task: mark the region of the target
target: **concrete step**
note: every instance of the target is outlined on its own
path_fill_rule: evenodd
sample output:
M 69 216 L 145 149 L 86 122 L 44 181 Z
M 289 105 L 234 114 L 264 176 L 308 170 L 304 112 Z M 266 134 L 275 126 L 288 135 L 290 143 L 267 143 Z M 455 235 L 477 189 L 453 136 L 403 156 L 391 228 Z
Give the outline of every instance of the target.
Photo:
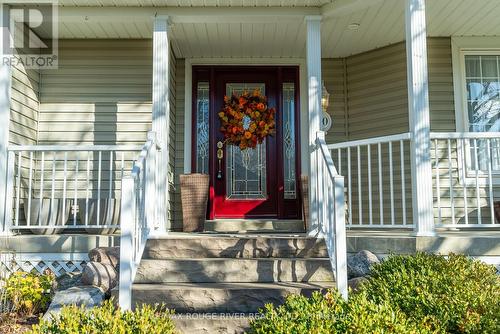
M 211 313 L 207 314 L 174 314 L 173 319 L 177 332 L 183 334 L 190 334 L 194 333 L 201 334 L 241 334 L 246 332 L 250 327 L 250 321 L 255 316 L 238 313 L 226 313 L 218 314 Z
M 334 282 L 279 283 L 179 283 L 157 284 L 134 284 L 132 295 L 133 305 L 163 303 L 168 308 L 173 309 L 178 313 L 255 313 L 267 303 L 278 305 L 283 303 L 286 296 L 292 293 L 310 296 L 313 291 L 318 291 L 334 287 Z
M 204 229 L 205 232 L 230 233 L 251 233 L 255 232 L 260 233 L 305 233 L 305 226 L 303 220 L 285 220 L 263 219 L 217 219 L 215 220 L 209 220 L 205 222 Z
M 324 240 L 306 236 L 305 234 L 260 235 L 213 235 L 199 234 L 173 233 L 166 237 L 160 237 L 148 240 L 143 255 L 143 259 L 189 258 L 189 259 L 206 258 L 268 258 L 273 257 L 288 258 L 327 258 L 328 254 Z
M 241 259 L 223 258 L 208 258 L 206 259 L 168 259 L 162 260 L 142 259 L 136 275 L 135 283 L 169 283 L 184 282 L 198 283 L 247 282 L 251 283 L 280 282 L 305 282 L 309 281 L 322 282 L 328 282 L 333 280 L 333 275 L 329 258 L 312 258 L 308 259 L 298 258 L 245 258 Z

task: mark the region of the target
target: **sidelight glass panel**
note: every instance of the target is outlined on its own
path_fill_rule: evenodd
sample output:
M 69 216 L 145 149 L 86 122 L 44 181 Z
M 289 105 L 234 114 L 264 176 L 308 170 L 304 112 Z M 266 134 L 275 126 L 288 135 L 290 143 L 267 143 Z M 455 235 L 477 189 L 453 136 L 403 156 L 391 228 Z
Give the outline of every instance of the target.
M 283 83 L 282 92 L 283 90 L 283 150 L 284 172 L 284 199 L 295 199 L 297 195 L 296 186 L 296 160 L 295 111 L 295 87 L 294 83 Z
M 258 144 L 255 149 L 247 149 L 242 151 L 239 147 L 232 145 L 226 145 L 226 154 L 227 158 L 226 173 L 226 195 L 228 199 L 251 200 L 261 200 L 267 198 L 266 182 L 267 178 L 266 171 L 266 140 L 262 144 Z M 230 95 L 234 93 L 239 95 L 246 91 L 252 92 L 256 89 L 260 90 L 261 94 L 265 94 L 265 84 L 261 83 L 228 83 L 226 86 L 226 95 Z
M 196 172 L 206 174 L 208 174 L 209 158 L 209 82 L 199 82 L 197 87 L 196 114 Z

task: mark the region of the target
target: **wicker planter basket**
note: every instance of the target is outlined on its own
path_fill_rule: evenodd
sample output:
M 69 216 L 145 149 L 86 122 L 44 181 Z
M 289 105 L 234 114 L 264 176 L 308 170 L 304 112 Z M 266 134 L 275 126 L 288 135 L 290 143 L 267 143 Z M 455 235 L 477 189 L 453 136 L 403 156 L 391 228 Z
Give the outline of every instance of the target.
M 187 174 L 185 175 L 180 175 L 181 199 L 183 218 L 183 232 L 201 232 L 204 228 L 209 192 L 209 176 L 205 174 Z

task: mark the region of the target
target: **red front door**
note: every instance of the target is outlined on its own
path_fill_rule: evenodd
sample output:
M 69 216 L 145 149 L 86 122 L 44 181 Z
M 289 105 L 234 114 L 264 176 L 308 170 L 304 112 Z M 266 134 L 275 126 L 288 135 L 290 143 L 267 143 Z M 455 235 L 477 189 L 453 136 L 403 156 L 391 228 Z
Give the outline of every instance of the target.
M 227 218 L 299 218 L 301 213 L 298 180 L 299 171 L 298 136 L 298 87 L 297 68 L 293 67 L 193 67 L 193 115 L 194 151 L 193 168 L 202 172 L 204 167 L 210 176 L 210 198 L 208 219 Z M 255 148 L 242 150 L 238 147 L 224 142 L 224 137 L 220 129 L 220 122 L 217 114 L 223 107 L 225 95 L 240 94 L 246 91 L 251 92 L 257 88 L 268 98 L 268 106 L 276 108 L 276 132 Z M 208 122 L 208 130 L 203 123 Z M 208 147 L 203 148 L 203 141 Z M 219 146 L 223 152 L 218 152 Z M 201 156 L 208 153 L 207 157 Z

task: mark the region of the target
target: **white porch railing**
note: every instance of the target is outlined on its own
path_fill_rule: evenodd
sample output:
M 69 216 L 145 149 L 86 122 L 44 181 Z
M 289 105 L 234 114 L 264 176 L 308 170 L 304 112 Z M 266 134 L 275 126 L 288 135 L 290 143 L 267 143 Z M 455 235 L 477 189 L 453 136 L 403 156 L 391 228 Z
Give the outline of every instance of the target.
M 346 300 L 348 294 L 347 277 L 347 261 L 345 217 L 344 184 L 344 177 L 338 174 L 335 168 L 331 155 L 324 138 L 324 132 L 319 132 L 316 142 L 318 149 L 316 150 L 318 166 L 317 164 L 318 185 L 316 185 L 317 193 L 317 216 L 321 227 L 321 231 L 324 236 L 328 251 L 331 264 L 335 274 L 335 278 L 337 289 Z
M 119 305 L 124 310 L 129 310 L 132 306 L 132 285 L 135 277 L 136 271 L 141 259 L 145 244 L 159 217 L 156 195 L 156 187 L 157 153 L 158 149 L 155 132 L 148 133 L 148 140 L 143 147 L 139 156 L 132 169 L 132 175 L 122 178 L 121 224 L 120 255 L 119 290 Z
M 500 208 L 500 132 L 485 132 L 481 133 L 431 133 L 434 199 L 434 216 L 437 227 L 500 227 L 499 223 L 495 217 L 495 208 L 498 204 Z
M 120 185 L 119 180 L 124 176 L 124 170 L 130 170 L 134 157 L 142 147 L 134 145 L 80 145 L 76 146 L 60 145 L 32 145 L 28 146 L 9 146 L 7 188 L 9 193 L 7 207 L 13 209 L 8 211 L 5 221 L 4 231 L 32 230 L 33 231 L 71 229 L 109 229 L 118 228 L 117 219 L 109 219 L 119 214 L 119 205 L 116 211 L 110 202 L 119 203 Z M 78 209 L 86 211 L 78 214 Z M 99 212 L 105 210 L 110 212 Z
M 411 176 L 409 160 L 411 133 L 401 134 L 351 141 L 328 145 L 340 174 L 347 175 L 346 193 L 347 197 L 347 226 L 351 228 L 359 227 L 364 228 L 412 228 Z

